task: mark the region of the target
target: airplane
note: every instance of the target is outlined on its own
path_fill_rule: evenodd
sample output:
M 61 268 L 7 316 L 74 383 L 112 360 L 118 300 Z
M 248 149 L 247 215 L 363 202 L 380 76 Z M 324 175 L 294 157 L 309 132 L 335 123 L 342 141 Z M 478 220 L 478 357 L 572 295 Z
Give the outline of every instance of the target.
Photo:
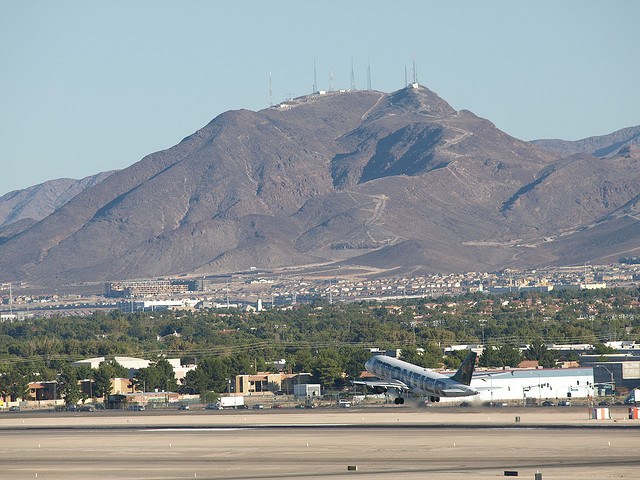
M 473 374 L 477 353 L 470 351 L 455 374 L 450 377 L 422 367 L 385 355 L 373 355 L 365 364 L 365 369 L 370 373 L 376 376 L 381 380 L 371 380 L 353 381 L 354 385 L 365 385 L 378 394 L 387 392 L 389 390 L 396 390 L 398 395 L 393 402 L 398 405 L 404 403 L 403 392 L 409 392 L 419 394 L 426 394 L 430 402 L 439 402 L 440 397 L 458 397 L 471 396 L 479 394 L 479 390 L 469 386 Z

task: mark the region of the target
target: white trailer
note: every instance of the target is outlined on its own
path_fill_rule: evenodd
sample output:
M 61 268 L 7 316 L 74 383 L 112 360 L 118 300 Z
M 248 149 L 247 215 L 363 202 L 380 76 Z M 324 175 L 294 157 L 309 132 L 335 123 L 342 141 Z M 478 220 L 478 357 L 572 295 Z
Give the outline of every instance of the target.
M 220 397 L 217 403 L 221 409 L 237 409 L 246 408 L 244 401 L 244 396 L 227 396 L 223 397 Z

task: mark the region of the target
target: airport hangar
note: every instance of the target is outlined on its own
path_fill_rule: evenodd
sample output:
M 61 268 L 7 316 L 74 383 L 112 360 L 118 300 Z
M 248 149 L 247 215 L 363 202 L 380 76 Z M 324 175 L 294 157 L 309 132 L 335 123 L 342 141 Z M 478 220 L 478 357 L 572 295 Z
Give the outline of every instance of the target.
M 535 369 L 523 369 L 488 371 L 476 371 L 470 385 L 479 390 L 481 394 L 470 397 L 441 398 L 440 403 L 453 403 L 457 404 L 465 401 L 473 403 L 496 402 L 505 402 L 525 404 L 538 404 L 546 400 L 565 400 L 593 398 L 595 389 L 593 368 L 572 368 L 552 369 L 539 368 Z

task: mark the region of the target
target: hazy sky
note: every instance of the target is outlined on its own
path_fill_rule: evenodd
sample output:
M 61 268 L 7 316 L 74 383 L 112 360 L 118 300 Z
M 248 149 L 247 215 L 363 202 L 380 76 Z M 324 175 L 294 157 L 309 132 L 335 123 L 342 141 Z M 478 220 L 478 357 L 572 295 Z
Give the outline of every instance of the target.
M 319 89 L 328 89 L 332 70 L 335 88 L 349 88 L 352 58 L 357 88 L 366 88 L 366 68 L 370 61 L 373 89 L 389 92 L 404 87 L 404 72 L 416 58 L 420 83 L 435 91 L 457 109 L 467 109 L 490 120 L 507 133 L 522 139 L 547 138 L 577 139 L 640 124 L 640 0 L 436 1 L 323 1 L 175 1 L 0 0 L 0 194 L 58 177 L 79 178 L 99 172 L 129 166 L 147 154 L 174 145 L 224 111 L 243 108 L 258 110 L 269 105 L 268 80 L 271 71 L 274 102 L 312 92 L 315 54 Z

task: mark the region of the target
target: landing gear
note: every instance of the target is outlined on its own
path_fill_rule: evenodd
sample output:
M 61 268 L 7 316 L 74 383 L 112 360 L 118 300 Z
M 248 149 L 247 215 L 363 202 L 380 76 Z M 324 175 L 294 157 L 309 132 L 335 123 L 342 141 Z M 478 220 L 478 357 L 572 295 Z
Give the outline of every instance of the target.
M 429 401 L 433 403 L 438 402 L 440 401 L 440 397 L 430 396 L 429 399 Z
M 394 403 L 397 405 L 401 405 L 404 404 L 404 398 L 402 397 L 398 397 L 394 399 Z

